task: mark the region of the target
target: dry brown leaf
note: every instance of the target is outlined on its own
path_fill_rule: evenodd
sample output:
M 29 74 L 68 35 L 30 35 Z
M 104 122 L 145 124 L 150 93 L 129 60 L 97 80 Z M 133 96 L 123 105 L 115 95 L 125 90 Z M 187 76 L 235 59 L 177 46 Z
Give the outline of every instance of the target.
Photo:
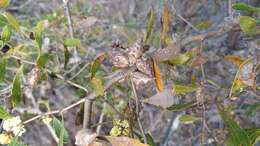
M 79 146 L 88 146 L 92 144 L 95 140 L 97 136 L 97 134 L 92 132 L 93 131 L 91 131 L 87 129 L 83 129 L 79 131 L 78 131 L 75 137 L 75 144 Z
M 130 137 L 118 137 L 106 136 L 106 138 L 112 145 L 113 146 L 149 146 L 146 144 L 141 143 L 139 140 L 128 138 Z
M 156 94 L 149 98 L 144 100 L 143 102 L 157 106 L 164 108 L 167 108 L 174 104 L 176 104 L 176 98 L 174 98 L 174 96 L 173 91 L 174 90 L 166 88 L 168 89 L 164 89 L 163 91 Z
M 178 41 L 170 45 L 163 49 L 157 49 L 154 55 L 153 54 L 153 59 L 157 62 L 161 62 L 170 60 L 175 57 L 179 54 L 181 49 L 181 45 L 180 41 Z
M 256 86 L 256 81 L 255 79 L 256 75 L 254 71 L 253 62 L 253 60 L 252 59 L 248 59 L 242 63 L 239 68 L 237 76 L 237 79 L 242 81 L 245 85 L 255 88 Z
M 237 56 L 231 55 L 229 55 L 225 57 L 225 59 L 235 64 L 237 68 L 238 67 L 244 62 L 244 60 Z
M 149 76 L 153 76 L 152 75 L 151 67 L 148 61 L 143 59 L 144 58 L 141 58 L 137 60 L 136 65 L 137 69 L 141 72 Z
M 163 82 L 161 78 L 161 74 L 160 70 L 155 61 L 153 61 L 153 68 L 155 79 L 156 84 L 157 88 L 160 92 L 162 92 L 164 87 L 163 84 Z
M 161 30 L 161 41 L 164 46 L 165 44 L 165 39 L 167 35 L 167 33 L 168 33 L 170 29 L 170 25 L 172 20 L 172 16 L 170 11 L 167 5 L 164 5 L 163 16 L 161 24 L 162 25 Z
M 140 72 L 134 72 L 132 75 L 133 81 L 135 84 L 138 90 L 139 89 L 146 87 L 148 84 L 149 82 L 150 84 L 152 80 L 153 79 L 144 74 Z
M 206 63 L 207 62 L 207 58 L 202 56 L 198 56 L 194 58 L 193 59 L 191 65 L 194 66 L 198 66 Z

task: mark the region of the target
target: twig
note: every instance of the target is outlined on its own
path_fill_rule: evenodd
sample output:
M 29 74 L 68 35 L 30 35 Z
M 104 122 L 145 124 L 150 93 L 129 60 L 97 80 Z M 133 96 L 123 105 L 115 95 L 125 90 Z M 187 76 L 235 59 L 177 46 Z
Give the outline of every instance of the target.
M 80 104 L 84 102 L 86 100 L 84 99 L 94 100 L 96 98 L 96 94 L 93 92 L 91 93 L 87 96 L 82 99 L 81 99 L 74 103 L 59 110 L 55 110 L 44 113 L 41 114 L 33 117 L 23 122 L 25 124 L 27 124 L 44 116 L 51 115 L 59 113 L 64 112 L 71 109 Z M 108 81 L 107 82 L 105 85 L 104 90 L 108 90 L 113 84 L 117 82 L 121 79 L 127 76 L 131 73 L 136 70 L 136 67 L 131 67 L 133 68 L 129 68 L 125 70 L 121 70 L 121 72 L 117 73 L 119 75 L 113 78 Z
M 135 98 L 136 100 L 135 99 L 136 103 L 136 112 L 138 124 L 142 134 L 144 141 L 145 144 L 147 144 L 147 141 L 144 130 L 139 117 L 139 101 L 136 91 L 134 83 L 132 79 L 133 78 L 130 78 L 131 84 Z
M 67 18 L 69 29 L 70 36 L 73 40 L 74 36 L 74 31 L 72 23 L 71 15 L 70 11 L 69 0 L 63 0 L 63 1 L 65 8 Z
M 177 18 L 178 17 L 183 21 L 189 26 L 197 32 L 199 33 L 200 31 L 191 23 L 179 14 L 177 14 Z
M 101 115 L 100 115 L 98 124 L 99 124 L 96 130 L 97 135 L 100 135 L 101 130 L 103 121 L 105 116 L 105 114 L 103 110 L 106 106 L 106 104 L 104 101 L 103 106 L 103 107 Z
M 88 99 L 85 99 L 84 106 L 84 114 L 83 125 L 83 129 L 89 129 L 90 128 L 91 120 L 92 106 L 92 101 Z

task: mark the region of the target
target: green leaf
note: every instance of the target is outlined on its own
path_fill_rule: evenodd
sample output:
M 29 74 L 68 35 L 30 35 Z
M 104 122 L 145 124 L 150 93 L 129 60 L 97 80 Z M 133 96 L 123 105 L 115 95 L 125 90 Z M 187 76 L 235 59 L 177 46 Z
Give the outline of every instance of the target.
M 13 107 L 14 107 L 20 103 L 21 101 L 22 92 L 21 83 L 21 77 L 23 68 L 23 64 L 17 71 L 13 81 L 12 89 L 11 98 L 12 103 Z
M 67 46 L 64 46 L 64 67 L 65 69 L 69 61 L 70 54 L 68 49 Z
M 101 54 L 97 57 L 96 58 L 92 65 L 90 70 L 91 74 L 91 78 L 93 78 L 100 67 L 100 65 L 105 58 L 105 54 L 103 54 L 105 53 Z
M 27 145 L 21 144 L 18 142 L 18 138 L 16 137 L 14 138 L 13 138 L 10 144 L 7 145 L 10 146 L 25 146 Z
M 260 103 L 255 103 L 253 104 L 248 106 L 245 113 L 247 116 L 251 116 L 252 115 L 259 110 L 260 110 Z
M 145 41 L 143 42 L 147 43 L 147 42 L 151 36 L 153 31 L 154 27 L 155 16 L 153 8 L 151 8 L 150 13 L 150 18 L 149 23 L 145 37 Z
M 67 143 L 69 139 L 69 136 L 67 131 L 64 126 L 58 119 L 54 117 L 51 123 L 52 127 L 54 130 L 56 135 L 59 137 L 62 135 L 63 135 L 63 137 L 62 140 L 63 138 L 63 143 Z
M 260 12 L 260 8 L 248 5 L 244 3 L 234 3 L 232 6 L 233 9 L 238 10 L 250 12 L 258 12 L 259 13 Z
M 248 35 L 252 35 L 256 33 L 256 20 L 254 18 L 247 16 L 240 16 L 240 26 L 243 32 Z
M 154 141 L 152 136 L 148 133 L 145 135 L 147 140 L 147 144 L 150 146 L 156 146 L 155 142 Z
M 4 44 L 8 43 L 10 39 L 11 35 L 11 31 L 9 26 L 7 24 L 3 29 L 1 36 L 2 41 L 3 39 Z
M 180 122 L 184 124 L 188 124 L 193 123 L 199 120 L 201 120 L 201 118 L 193 116 L 194 115 L 190 115 L 184 114 L 186 115 L 182 115 L 179 120 L 180 120 Z
M 14 16 L 9 13 L 6 12 L 2 15 L 4 16 L 11 27 L 18 32 L 20 32 L 20 26 L 18 22 Z
M 59 141 L 58 146 L 63 146 L 64 139 L 64 135 L 65 129 L 66 128 L 61 128 L 61 131 L 59 137 Z M 64 119 L 63 114 L 61 115 L 62 119 L 62 123 L 61 123 L 63 127 L 64 127 Z
M 246 132 L 250 139 L 251 143 L 252 146 L 256 144 L 256 143 L 260 141 L 260 128 L 251 128 L 249 129 L 245 129 L 245 133 Z
M 6 8 L 9 4 L 9 0 L 0 0 L 0 8 Z
M 93 86 L 95 92 L 97 96 L 105 94 L 104 93 L 104 87 L 102 79 L 98 77 L 93 77 L 91 80 L 91 82 Z
M 64 42 L 64 45 L 68 47 L 73 47 L 80 46 L 81 42 L 79 39 L 76 39 L 66 38 Z
M 196 91 L 197 87 L 196 89 L 196 86 L 192 85 L 183 85 L 175 83 L 173 89 L 174 95 L 177 95 L 190 93 Z
M 49 56 L 50 55 L 46 53 L 44 54 L 43 54 L 39 56 L 38 56 L 36 64 L 38 65 L 36 66 L 40 68 L 40 69 L 44 68 L 44 67 L 46 64 L 48 60 Z
M 196 101 L 192 101 L 187 103 L 181 104 L 176 104 L 169 107 L 168 106 L 167 110 L 178 112 L 176 111 L 184 111 L 185 110 L 193 107 L 196 106 Z
M 2 58 L 0 58 L 0 83 L 3 82 L 4 82 L 6 70 L 6 58 L 4 57 Z
M 5 108 L 0 105 L 0 119 L 4 119 L 4 120 L 10 117 L 10 114 L 4 109 Z
M 34 29 L 34 31 L 35 39 L 40 50 L 42 47 L 42 41 L 43 37 L 42 34 L 44 30 L 44 23 L 45 22 L 41 21 L 40 22 L 39 21 Z
M 249 137 L 245 131 L 246 130 L 241 129 L 241 128 L 232 118 L 232 117 L 228 111 L 224 110 L 224 108 L 219 105 L 218 104 L 218 109 L 219 113 L 221 116 L 229 133 L 229 141 L 227 142 L 231 143 L 236 146 L 250 146 L 250 141 Z

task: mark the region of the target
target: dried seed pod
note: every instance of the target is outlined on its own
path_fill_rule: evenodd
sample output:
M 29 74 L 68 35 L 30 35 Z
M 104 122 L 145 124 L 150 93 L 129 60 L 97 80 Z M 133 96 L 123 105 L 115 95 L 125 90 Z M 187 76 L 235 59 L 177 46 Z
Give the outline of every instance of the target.
M 148 77 L 148 76 L 140 72 L 134 72 L 132 75 L 133 81 L 135 84 L 137 88 L 137 89 L 142 88 L 144 88 L 147 84 L 152 82 L 152 78 Z
M 34 68 L 30 73 L 30 75 L 28 77 L 28 85 L 31 89 L 32 88 L 35 86 L 39 79 L 40 75 L 40 69 L 38 68 Z
M 150 78 L 152 75 L 151 67 L 147 60 L 144 59 L 146 58 L 140 58 L 142 59 L 138 59 L 136 63 L 136 66 L 139 71 L 149 76 Z

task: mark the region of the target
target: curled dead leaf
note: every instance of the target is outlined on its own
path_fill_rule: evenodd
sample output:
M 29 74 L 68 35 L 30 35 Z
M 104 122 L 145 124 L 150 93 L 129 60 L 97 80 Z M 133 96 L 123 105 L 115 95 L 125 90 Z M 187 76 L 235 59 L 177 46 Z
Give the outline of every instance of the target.
M 115 67 L 122 68 L 128 67 L 129 63 L 127 57 L 121 54 L 118 54 L 112 58 L 112 62 Z
M 144 74 L 140 72 L 134 72 L 132 75 L 133 81 L 135 84 L 137 88 L 137 89 L 144 88 L 147 84 L 152 82 L 152 78 L 151 78 Z
M 97 136 L 97 134 L 92 132 L 93 131 L 91 131 L 87 129 L 83 129 L 79 131 L 78 131 L 75 137 L 75 144 L 79 146 L 90 146 L 95 140 Z
M 144 60 L 144 58 L 140 58 L 142 59 L 138 59 L 136 63 L 136 66 L 139 71 L 149 76 L 153 75 L 152 74 L 151 68 L 150 65 L 147 60 Z
M 40 75 L 40 69 L 38 68 L 34 68 L 30 73 L 30 75 L 28 77 L 28 84 L 30 88 L 36 87 L 35 86 L 39 79 Z

